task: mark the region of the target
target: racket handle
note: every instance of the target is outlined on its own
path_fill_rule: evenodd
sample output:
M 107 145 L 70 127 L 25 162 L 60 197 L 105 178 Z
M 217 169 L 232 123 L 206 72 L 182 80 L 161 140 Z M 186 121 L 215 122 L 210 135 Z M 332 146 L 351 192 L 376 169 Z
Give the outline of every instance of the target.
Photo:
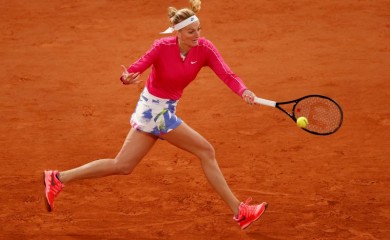
M 274 107 L 276 106 L 276 102 L 274 101 L 269 100 L 256 97 L 255 96 L 254 102 L 257 104 L 265 105 L 267 106 Z

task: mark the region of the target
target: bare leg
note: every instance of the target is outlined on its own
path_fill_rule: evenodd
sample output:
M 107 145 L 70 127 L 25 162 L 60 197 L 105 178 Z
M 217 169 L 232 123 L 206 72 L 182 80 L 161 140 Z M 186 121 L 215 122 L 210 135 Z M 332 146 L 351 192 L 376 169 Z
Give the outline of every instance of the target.
M 234 214 L 237 215 L 240 202 L 235 196 L 230 189 L 221 171 L 215 158 L 215 152 L 213 148 L 210 143 L 197 132 L 191 128 L 183 122 L 180 126 L 165 135 L 164 134 L 164 139 L 172 144 L 197 156 L 201 160 L 201 164 L 204 172 L 209 182 L 214 188 L 221 197 L 228 205 L 231 209 Z
M 130 174 L 155 143 L 157 139 L 155 136 L 132 129 L 131 129 L 125 140 L 122 148 L 115 159 L 102 159 L 91 162 L 79 167 L 59 173 L 59 178 L 62 183 L 66 183 L 78 180 L 92 178 L 97 178 L 111 175 Z

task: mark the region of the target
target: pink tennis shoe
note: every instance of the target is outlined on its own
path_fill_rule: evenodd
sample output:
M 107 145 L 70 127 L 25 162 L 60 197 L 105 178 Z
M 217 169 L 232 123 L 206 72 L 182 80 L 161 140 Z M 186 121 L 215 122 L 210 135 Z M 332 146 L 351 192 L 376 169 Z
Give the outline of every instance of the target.
M 54 209 L 54 200 L 63 188 L 64 186 L 57 177 L 58 172 L 57 170 L 53 171 L 49 170 L 50 171 L 44 171 L 43 177 L 45 189 L 45 202 L 47 210 L 50 212 Z
M 249 204 L 252 199 L 248 198 L 245 202 L 241 202 L 240 206 L 239 207 L 239 212 L 238 216 L 233 216 L 233 220 L 237 222 L 241 228 L 241 229 L 245 229 L 246 228 L 251 224 L 259 219 L 262 214 L 264 213 L 267 208 L 268 204 L 265 202 L 262 203 L 257 205 L 249 205 Z

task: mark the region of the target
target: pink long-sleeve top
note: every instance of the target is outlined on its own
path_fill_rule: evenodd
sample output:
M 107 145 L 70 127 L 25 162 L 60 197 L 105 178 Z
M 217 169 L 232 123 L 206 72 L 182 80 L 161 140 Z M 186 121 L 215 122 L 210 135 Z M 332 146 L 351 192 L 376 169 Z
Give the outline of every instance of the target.
M 224 61 L 215 46 L 208 40 L 204 38 L 200 38 L 197 46 L 192 47 L 184 60 L 181 57 L 177 37 L 167 37 L 156 40 L 151 48 L 139 59 L 128 68 L 129 72 L 135 73 L 139 72 L 142 73 L 152 65 L 152 69 L 146 83 L 146 87 L 150 93 L 157 97 L 168 99 L 177 100 L 181 97 L 184 89 L 188 84 L 194 80 L 202 67 L 206 66 L 210 67 L 223 82 L 234 92 L 240 96 L 247 89 L 242 80 L 233 73 Z

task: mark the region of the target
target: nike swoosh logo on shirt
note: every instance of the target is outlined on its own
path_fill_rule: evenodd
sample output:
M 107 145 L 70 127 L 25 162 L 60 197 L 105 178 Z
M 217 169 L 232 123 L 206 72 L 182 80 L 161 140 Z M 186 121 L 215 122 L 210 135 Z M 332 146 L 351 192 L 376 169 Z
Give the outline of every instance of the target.
M 198 61 L 191 61 L 191 64 L 194 64 Z

